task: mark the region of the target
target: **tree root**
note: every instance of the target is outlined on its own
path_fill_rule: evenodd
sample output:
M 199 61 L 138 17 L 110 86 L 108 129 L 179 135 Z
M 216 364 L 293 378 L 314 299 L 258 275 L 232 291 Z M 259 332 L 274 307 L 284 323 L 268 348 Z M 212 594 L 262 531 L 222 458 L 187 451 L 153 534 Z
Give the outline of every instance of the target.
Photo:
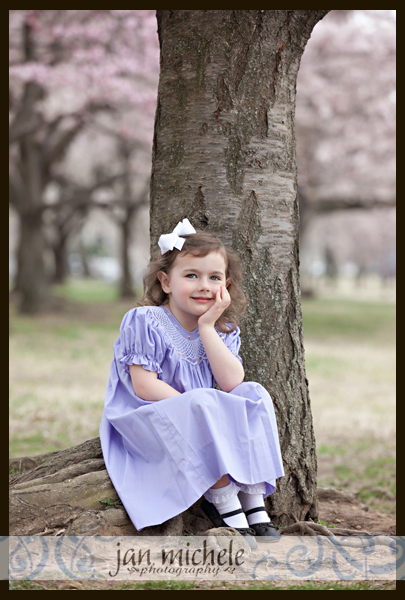
M 317 535 L 330 536 L 334 537 L 334 534 L 328 530 L 325 526 L 308 521 L 298 521 L 282 530 L 283 535 L 287 533 L 287 534 L 298 533 L 298 535 L 306 535 L 315 536 Z
M 99 438 L 94 438 L 74 447 L 33 457 L 18 458 L 10 460 L 10 506 L 9 535 L 68 536 L 79 535 L 139 535 L 124 510 L 117 510 L 119 499 L 106 471 Z M 140 535 L 198 535 L 209 527 L 208 519 L 202 518 L 198 502 L 183 513 L 161 525 L 148 528 Z M 301 521 L 293 516 L 296 522 L 282 530 L 282 534 L 304 536 L 386 536 L 386 533 L 326 527 L 311 520 Z M 340 502 L 349 501 L 353 502 L 354 496 L 332 488 L 319 488 L 321 496 Z
M 330 529 L 320 524 L 315 523 L 312 521 L 298 521 L 295 523 L 288 526 L 282 530 L 282 534 L 293 534 L 314 536 L 319 535 L 331 537 L 340 536 L 370 536 L 374 537 L 377 536 L 390 537 L 384 532 L 371 532 L 364 530 L 360 530 L 337 528 L 335 527 Z

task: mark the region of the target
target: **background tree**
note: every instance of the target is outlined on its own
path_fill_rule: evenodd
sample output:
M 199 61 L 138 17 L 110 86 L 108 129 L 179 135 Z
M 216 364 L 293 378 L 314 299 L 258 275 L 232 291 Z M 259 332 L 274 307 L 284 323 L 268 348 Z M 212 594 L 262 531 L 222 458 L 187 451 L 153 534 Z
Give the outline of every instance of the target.
M 58 173 L 54 172 L 52 191 L 53 201 L 49 201 L 49 194 L 43 211 L 45 224 L 47 225 L 47 238 L 54 255 L 54 270 L 52 282 L 58 284 L 64 284 L 69 273 L 68 254 L 68 241 L 73 234 L 82 228 L 91 210 L 97 208 L 113 210 L 115 195 L 109 203 L 96 201 L 98 191 L 113 192 L 114 182 L 129 176 L 126 171 L 108 176 L 103 175 L 96 167 L 91 182 L 87 185 Z
M 130 246 L 133 235 L 133 224 L 139 213 L 140 209 L 149 204 L 150 170 L 150 153 L 151 145 L 144 140 L 137 137 L 136 131 L 130 125 L 130 119 L 122 117 L 116 127 L 97 124 L 102 132 L 113 140 L 114 154 L 113 171 L 122 170 L 122 175 L 116 177 L 111 189 L 110 201 L 101 205 L 99 201 L 96 206 L 103 206 L 108 209 L 110 216 L 120 230 L 120 251 L 121 277 L 119 285 L 119 297 L 124 298 L 134 298 L 134 290 L 130 254 Z M 109 170 L 110 166 L 99 165 L 99 170 L 104 172 Z
M 46 189 L 56 178 L 58 165 L 76 138 L 93 120 L 95 114 L 130 105 L 133 114 L 137 115 L 137 135 L 141 140 L 150 135 L 155 103 L 155 84 L 157 72 L 156 53 L 148 52 L 153 45 L 147 43 L 151 36 L 156 43 L 156 25 L 154 11 L 53 11 L 11 10 L 10 16 L 10 201 L 18 214 L 20 230 L 16 287 L 21 295 L 20 309 L 24 312 L 38 312 L 49 304 L 49 278 L 43 261 L 47 243 L 44 233 L 43 213 L 47 208 Z
M 269 390 L 275 404 L 286 476 L 279 480 L 277 491 L 268 499 L 271 514 L 282 524 L 317 517 L 315 443 L 305 369 L 300 298 L 298 243 L 299 225 L 294 123 L 296 80 L 302 54 L 314 26 L 329 11 L 230 11 L 157 11 L 158 28 L 161 51 L 161 65 L 155 126 L 151 188 L 151 256 L 157 256 L 159 234 L 171 230 L 179 220 L 187 216 L 196 227 L 207 227 L 238 252 L 242 261 L 249 304 L 247 315 L 242 325 L 242 353 L 247 379 L 259 382 Z
M 296 120 L 298 180 L 300 199 L 301 237 L 304 247 L 308 247 L 308 236 L 319 238 L 319 243 L 324 243 L 326 264 L 328 255 L 341 264 L 345 255 L 357 263 L 360 272 L 380 254 L 383 261 L 387 259 L 387 251 L 394 246 L 395 226 L 393 227 L 396 197 L 395 182 L 395 90 L 396 86 L 395 57 L 396 52 L 395 11 L 387 10 L 334 10 L 329 13 L 320 27 L 315 30 L 302 59 L 297 82 L 298 98 Z M 353 251 L 344 253 L 340 242 L 348 228 L 356 230 L 356 245 L 346 239 L 345 246 Z M 388 234 L 381 231 L 383 222 L 391 228 L 390 243 L 386 239 Z M 333 214 L 333 225 L 328 215 L 337 211 L 350 211 L 339 215 Z M 320 228 L 325 230 L 325 240 L 321 242 Z M 339 228 L 340 221 L 347 224 Z M 311 231 L 305 234 L 311 224 Z M 368 238 L 374 239 L 374 246 Z
M 50 243 L 55 255 L 54 283 L 64 283 L 69 272 L 68 263 L 68 240 L 71 235 L 78 232 L 93 209 L 100 209 L 106 212 L 111 220 L 119 228 L 121 278 L 119 286 L 119 294 L 121 298 L 134 297 L 130 252 L 130 245 L 133 235 L 133 224 L 141 208 L 147 205 L 149 201 L 150 146 L 143 139 L 137 139 L 136 133 L 129 127 L 128 120 L 121 115 L 119 119 L 109 120 L 109 124 L 101 123 L 95 118 L 92 128 L 101 140 L 100 145 L 109 137 L 111 142 L 106 152 L 86 165 L 87 176 L 83 179 L 74 175 L 75 162 L 69 169 L 64 165 L 63 174 L 55 174 L 55 181 L 58 185 L 55 201 L 47 204 L 47 215 L 52 227 Z M 91 145 L 97 145 L 92 136 Z
M 49 297 L 49 266 L 54 263 L 53 280 L 63 281 L 72 232 L 77 232 L 92 214 L 90 207 L 101 194 L 100 180 L 123 172 L 118 146 L 118 138 L 131 121 L 130 135 L 123 142 L 137 147 L 130 152 L 131 185 L 136 197 L 139 192 L 136 182 L 148 173 L 158 70 L 158 46 L 154 11 L 29 11 L 11 10 L 10 15 L 10 199 L 19 216 L 21 236 L 15 289 L 23 289 L 23 310 L 38 310 Z M 369 209 L 367 237 L 356 235 L 357 245 L 351 252 L 340 250 L 340 236 L 335 235 L 330 250 L 341 267 L 343 256 L 362 257 L 360 267 L 364 269 L 370 255 L 369 237 L 374 238 L 373 263 L 378 262 L 378 254 L 384 253 L 381 263 L 391 262 L 394 244 L 392 223 L 395 199 L 395 11 L 330 11 L 321 28 L 316 28 L 303 56 L 299 72 L 296 124 L 301 237 L 305 258 L 309 256 L 308 237 L 305 233 L 306 224 L 314 224 L 309 240 L 321 239 L 328 226 L 316 214 L 351 208 L 344 231 L 352 222 L 359 231 L 363 208 Z M 122 186 L 116 178 L 109 190 L 109 205 L 114 206 L 114 194 L 122 194 Z M 114 129 L 117 143 L 110 144 L 100 130 L 107 124 Z M 112 211 L 122 232 L 125 206 Z M 121 254 L 122 272 L 128 272 L 127 252 Z M 77 199 L 78 192 L 80 197 L 76 215 L 75 201 L 68 207 L 69 197 Z M 44 254 L 52 254 L 54 258 L 44 267 Z M 387 223 L 387 233 L 381 234 L 380 223 Z M 53 158 L 45 169 L 44 155 Z M 125 282 L 122 289 L 129 290 L 130 284 Z M 374 39 L 380 40 L 377 53 Z M 86 197 L 90 206 L 83 209 Z M 54 186 L 61 179 L 65 185 Z M 40 183 L 41 195 L 35 192 Z

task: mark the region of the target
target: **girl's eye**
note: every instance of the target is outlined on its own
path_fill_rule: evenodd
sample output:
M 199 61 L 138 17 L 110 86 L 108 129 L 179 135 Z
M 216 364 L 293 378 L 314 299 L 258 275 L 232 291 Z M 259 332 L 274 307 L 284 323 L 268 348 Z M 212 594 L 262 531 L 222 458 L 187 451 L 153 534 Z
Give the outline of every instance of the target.
M 217 281 L 221 281 L 221 278 L 219 276 L 213 275 L 209 277 L 211 278 L 210 279 Z M 196 276 L 198 275 L 191 273 L 184 276 L 187 278 L 191 278 L 190 279 L 198 277 Z

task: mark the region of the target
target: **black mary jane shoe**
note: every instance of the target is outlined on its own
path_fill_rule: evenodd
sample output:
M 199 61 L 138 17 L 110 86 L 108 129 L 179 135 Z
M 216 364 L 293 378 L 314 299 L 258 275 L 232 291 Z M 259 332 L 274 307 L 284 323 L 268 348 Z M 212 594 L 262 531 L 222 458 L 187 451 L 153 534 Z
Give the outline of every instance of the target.
M 255 531 L 255 536 L 257 537 L 257 541 L 262 543 L 269 542 L 277 542 L 281 539 L 281 535 L 278 528 L 272 521 L 268 522 L 257 523 L 249 526 Z M 257 507 L 244 512 L 246 516 L 247 516 L 253 513 L 262 511 L 267 513 L 264 507 Z
M 216 508 L 215 505 L 205 499 L 201 502 L 200 507 L 205 514 L 211 521 L 215 527 L 231 527 L 222 519 L 239 514 L 244 512 L 241 508 L 221 515 Z M 257 548 L 257 544 L 255 538 L 256 533 L 254 529 L 250 528 L 242 528 L 232 527 L 235 529 L 244 537 L 249 546 L 253 549 Z

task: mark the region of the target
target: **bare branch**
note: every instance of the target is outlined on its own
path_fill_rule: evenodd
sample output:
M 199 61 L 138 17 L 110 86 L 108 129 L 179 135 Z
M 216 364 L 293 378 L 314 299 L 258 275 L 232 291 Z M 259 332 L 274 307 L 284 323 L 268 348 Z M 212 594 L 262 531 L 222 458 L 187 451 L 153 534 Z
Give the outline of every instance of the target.
M 42 119 L 39 114 L 35 113 L 31 115 L 20 115 L 20 118 L 12 123 L 10 127 L 9 134 L 9 145 L 18 142 L 23 138 L 34 134 L 40 129 L 43 124 Z
M 52 147 L 46 151 L 44 161 L 44 173 L 47 174 L 52 164 L 56 162 L 61 159 L 72 141 L 76 136 L 84 125 L 84 121 L 80 120 L 73 128 L 63 133 L 60 137 L 57 143 Z
M 396 206 L 396 199 L 394 198 L 386 201 L 378 199 L 373 199 L 359 198 L 355 199 L 347 198 L 348 199 L 340 198 L 336 198 L 334 199 L 326 199 L 315 201 L 308 206 L 308 208 L 313 210 L 317 213 L 326 213 L 340 210 L 357 209 L 365 209 L 369 210 L 375 208 L 390 208 Z

